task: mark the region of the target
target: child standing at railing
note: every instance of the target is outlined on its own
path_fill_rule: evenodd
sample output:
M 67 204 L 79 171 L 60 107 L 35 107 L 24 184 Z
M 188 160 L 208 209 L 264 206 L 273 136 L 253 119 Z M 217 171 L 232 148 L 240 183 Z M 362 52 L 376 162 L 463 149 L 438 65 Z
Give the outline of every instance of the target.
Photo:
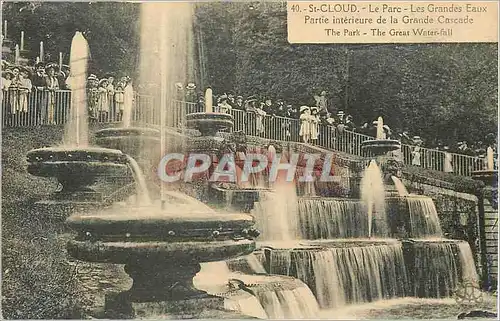
M 105 122 L 107 121 L 110 114 L 109 94 L 107 89 L 108 83 L 108 79 L 104 78 L 99 81 L 98 93 L 99 93 L 98 107 L 97 109 L 99 112 L 100 120 L 101 122 Z
M 319 123 L 320 121 L 318 111 L 318 107 L 311 107 L 311 119 L 310 117 L 311 125 L 310 129 L 311 133 L 311 140 L 312 144 L 317 144 L 318 137 L 319 133 Z
M 121 81 L 119 82 L 118 82 L 116 87 L 115 89 L 115 93 L 114 97 L 116 112 L 117 110 L 117 118 L 118 122 L 123 120 L 124 102 L 124 85 Z

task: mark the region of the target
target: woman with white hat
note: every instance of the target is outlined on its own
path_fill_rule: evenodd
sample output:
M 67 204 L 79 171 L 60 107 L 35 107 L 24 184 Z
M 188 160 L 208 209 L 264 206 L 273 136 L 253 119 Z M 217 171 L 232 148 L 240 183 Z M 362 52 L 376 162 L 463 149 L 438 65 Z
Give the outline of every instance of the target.
M 303 140 L 304 143 L 308 143 L 311 137 L 311 115 L 310 108 L 307 106 L 301 106 L 299 110 L 301 115 L 300 114 L 300 119 L 301 123 L 299 135 L 302 136 Z

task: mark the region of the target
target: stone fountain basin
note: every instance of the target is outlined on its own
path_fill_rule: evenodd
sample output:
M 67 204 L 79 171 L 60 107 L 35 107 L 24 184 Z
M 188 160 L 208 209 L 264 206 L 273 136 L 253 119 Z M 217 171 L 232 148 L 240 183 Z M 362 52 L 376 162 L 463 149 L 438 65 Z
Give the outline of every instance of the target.
M 385 153 L 391 151 L 397 150 L 401 148 L 401 144 L 398 140 L 382 139 L 377 139 L 373 140 L 368 140 L 364 141 L 361 143 L 362 147 L 362 149 L 369 150 L 370 150 L 376 153 L 379 152 L 383 152 Z
M 27 169 L 30 174 L 43 177 L 66 176 L 78 176 L 83 178 L 87 175 L 97 176 L 102 175 L 111 175 L 117 172 L 122 173 L 127 167 L 127 159 L 125 154 L 118 150 L 91 147 L 83 148 L 64 148 L 44 148 L 32 150 L 27 153 L 27 157 L 28 165 Z
M 183 240 L 190 241 L 194 238 L 207 240 L 232 238 L 242 231 L 249 230 L 255 224 L 252 216 L 240 213 L 236 214 L 217 213 L 211 209 L 207 210 L 205 207 L 198 209 L 198 205 L 175 203 L 168 205 L 169 209 L 163 210 L 158 206 L 128 207 L 110 207 L 95 214 L 89 213 L 71 216 L 67 221 L 68 225 L 81 233 L 87 234 L 89 233 L 101 240 L 108 238 L 125 241 L 140 239 L 141 240 Z
M 138 136 L 150 138 L 155 139 L 156 137 L 159 141 L 160 135 L 160 131 L 154 128 L 138 127 L 126 127 L 122 128 L 108 128 L 100 130 L 95 133 L 95 138 L 105 138 L 127 136 Z
M 192 128 L 196 129 L 207 130 L 213 129 L 220 130 L 231 128 L 233 127 L 233 121 L 234 119 L 232 115 L 224 113 L 212 113 L 202 112 L 200 113 L 194 113 L 186 115 L 186 123 L 188 128 Z
M 188 242 L 107 242 L 97 242 L 73 240 L 68 242 L 67 249 L 70 255 L 80 260 L 105 263 L 125 264 L 131 262 L 140 262 L 146 260 L 164 262 L 178 263 L 195 261 L 200 262 L 207 262 L 220 261 L 248 254 L 255 250 L 255 243 L 253 240 L 243 239 L 241 240 L 235 240 Z
M 250 253 L 255 249 L 255 242 L 251 239 L 255 232 L 252 228 L 254 224 L 253 217 L 243 214 L 221 214 L 204 210 L 196 211 L 191 204 L 176 204 L 170 212 L 159 208 L 150 207 L 117 209 L 110 208 L 95 214 L 74 215 L 67 219 L 67 224 L 80 234 L 74 241 L 70 241 L 68 247 L 72 254 L 79 259 L 100 262 L 123 263 L 131 258 L 142 259 L 156 257 L 160 259 L 170 258 L 181 259 L 195 259 L 200 262 L 206 262 L 222 260 Z

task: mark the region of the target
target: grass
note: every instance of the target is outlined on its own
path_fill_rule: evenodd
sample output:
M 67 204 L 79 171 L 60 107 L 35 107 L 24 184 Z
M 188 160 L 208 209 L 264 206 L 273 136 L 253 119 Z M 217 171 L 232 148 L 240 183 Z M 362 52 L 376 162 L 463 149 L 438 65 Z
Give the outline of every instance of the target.
M 31 149 L 57 144 L 62 139 L 62 128 L 52 127 L 42 127 L 37 129 L 19 128 L 3 130 L 2 135 L 2 280 L 2 317 L 8 319 L 64 319 L 84 317 L 85 297 L 75 277 L 76 270 L 69 263 L 65 248 L 64 227 L 59 220 L 51 219 L 49 213 L 40 213 L 34 205 L 34 201 L 55 189 L 57 185 L 53 180 L 35 177 L 28 174 L 25 168 L 25 153 Z

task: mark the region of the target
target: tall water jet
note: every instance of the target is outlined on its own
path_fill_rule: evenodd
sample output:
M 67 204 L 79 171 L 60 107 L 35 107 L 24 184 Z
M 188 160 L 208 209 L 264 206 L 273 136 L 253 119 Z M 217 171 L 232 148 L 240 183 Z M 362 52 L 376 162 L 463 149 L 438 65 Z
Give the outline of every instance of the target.
M 386 136 L 384 132 L 383 123 L 383 119 L 382 117 L 378 117 L 377 121 L 377 125 L 376 130 L 377 128 L 376 134 L 376 138 L 377 140 L 381 140 L 386 139 Z
M 381 171 L 373 159 L 365 171 L 361 181 L 361 200 L 367 212 L 368 218 L 368 237 L 371 237 L 374 231 L 373 226 L 374 220 L 376 225 L 375 229 L 378 235 L 387 236 L 387 225 L 385 207 L 385 197 L 384 184 Z
M 69 118 L 65 128 L 65 132 L 63 141 L 66 146 L 80 146 L 84 147 L 88 145 L 88 128 L 87 105 L 86 89 L 87 69 L 89 54 L 89 49 L 87 41 L 81 32 L 76 32 L 72 40 L 70 56 L 70 78 L 68 81 L 71 91 L 71 107 L 69 113 Z
M 213 111 L 213 95 L 212 90 L 211 88 L 207 88 L 205 94 L 205 112 L 210 113 L 214 112 Z
M 142 86 L 149 89 L 145 93 L 153 98 L 152 108 L 141 110 L 139 117 L 150 123 L 160 124 L 165 123 L 168 127 L 173 127 L 183 120 L 185 113 L 183 106 L 172 103 L 175 96 L 175 83 L 185 84 L 194 78 L 194 66 L 195 56 L 190 54 L 194 45 L 193 31 L 194 3 L 180 2 L 171 3 L 165 2 L 149 2 L 141 4 L 141 24 L 140 75 L 139 80 Z M 165 119 L 160 118 L 161 109 L 165 110 Z
M 123 106 L 122 125 L 124 128 L 130 127 L 132 118 L 132 114 L 133 104 L 134 94 L 133 87 L 131 83 L 128 83 L 125 87 L 123 92 L 124 98 Z

